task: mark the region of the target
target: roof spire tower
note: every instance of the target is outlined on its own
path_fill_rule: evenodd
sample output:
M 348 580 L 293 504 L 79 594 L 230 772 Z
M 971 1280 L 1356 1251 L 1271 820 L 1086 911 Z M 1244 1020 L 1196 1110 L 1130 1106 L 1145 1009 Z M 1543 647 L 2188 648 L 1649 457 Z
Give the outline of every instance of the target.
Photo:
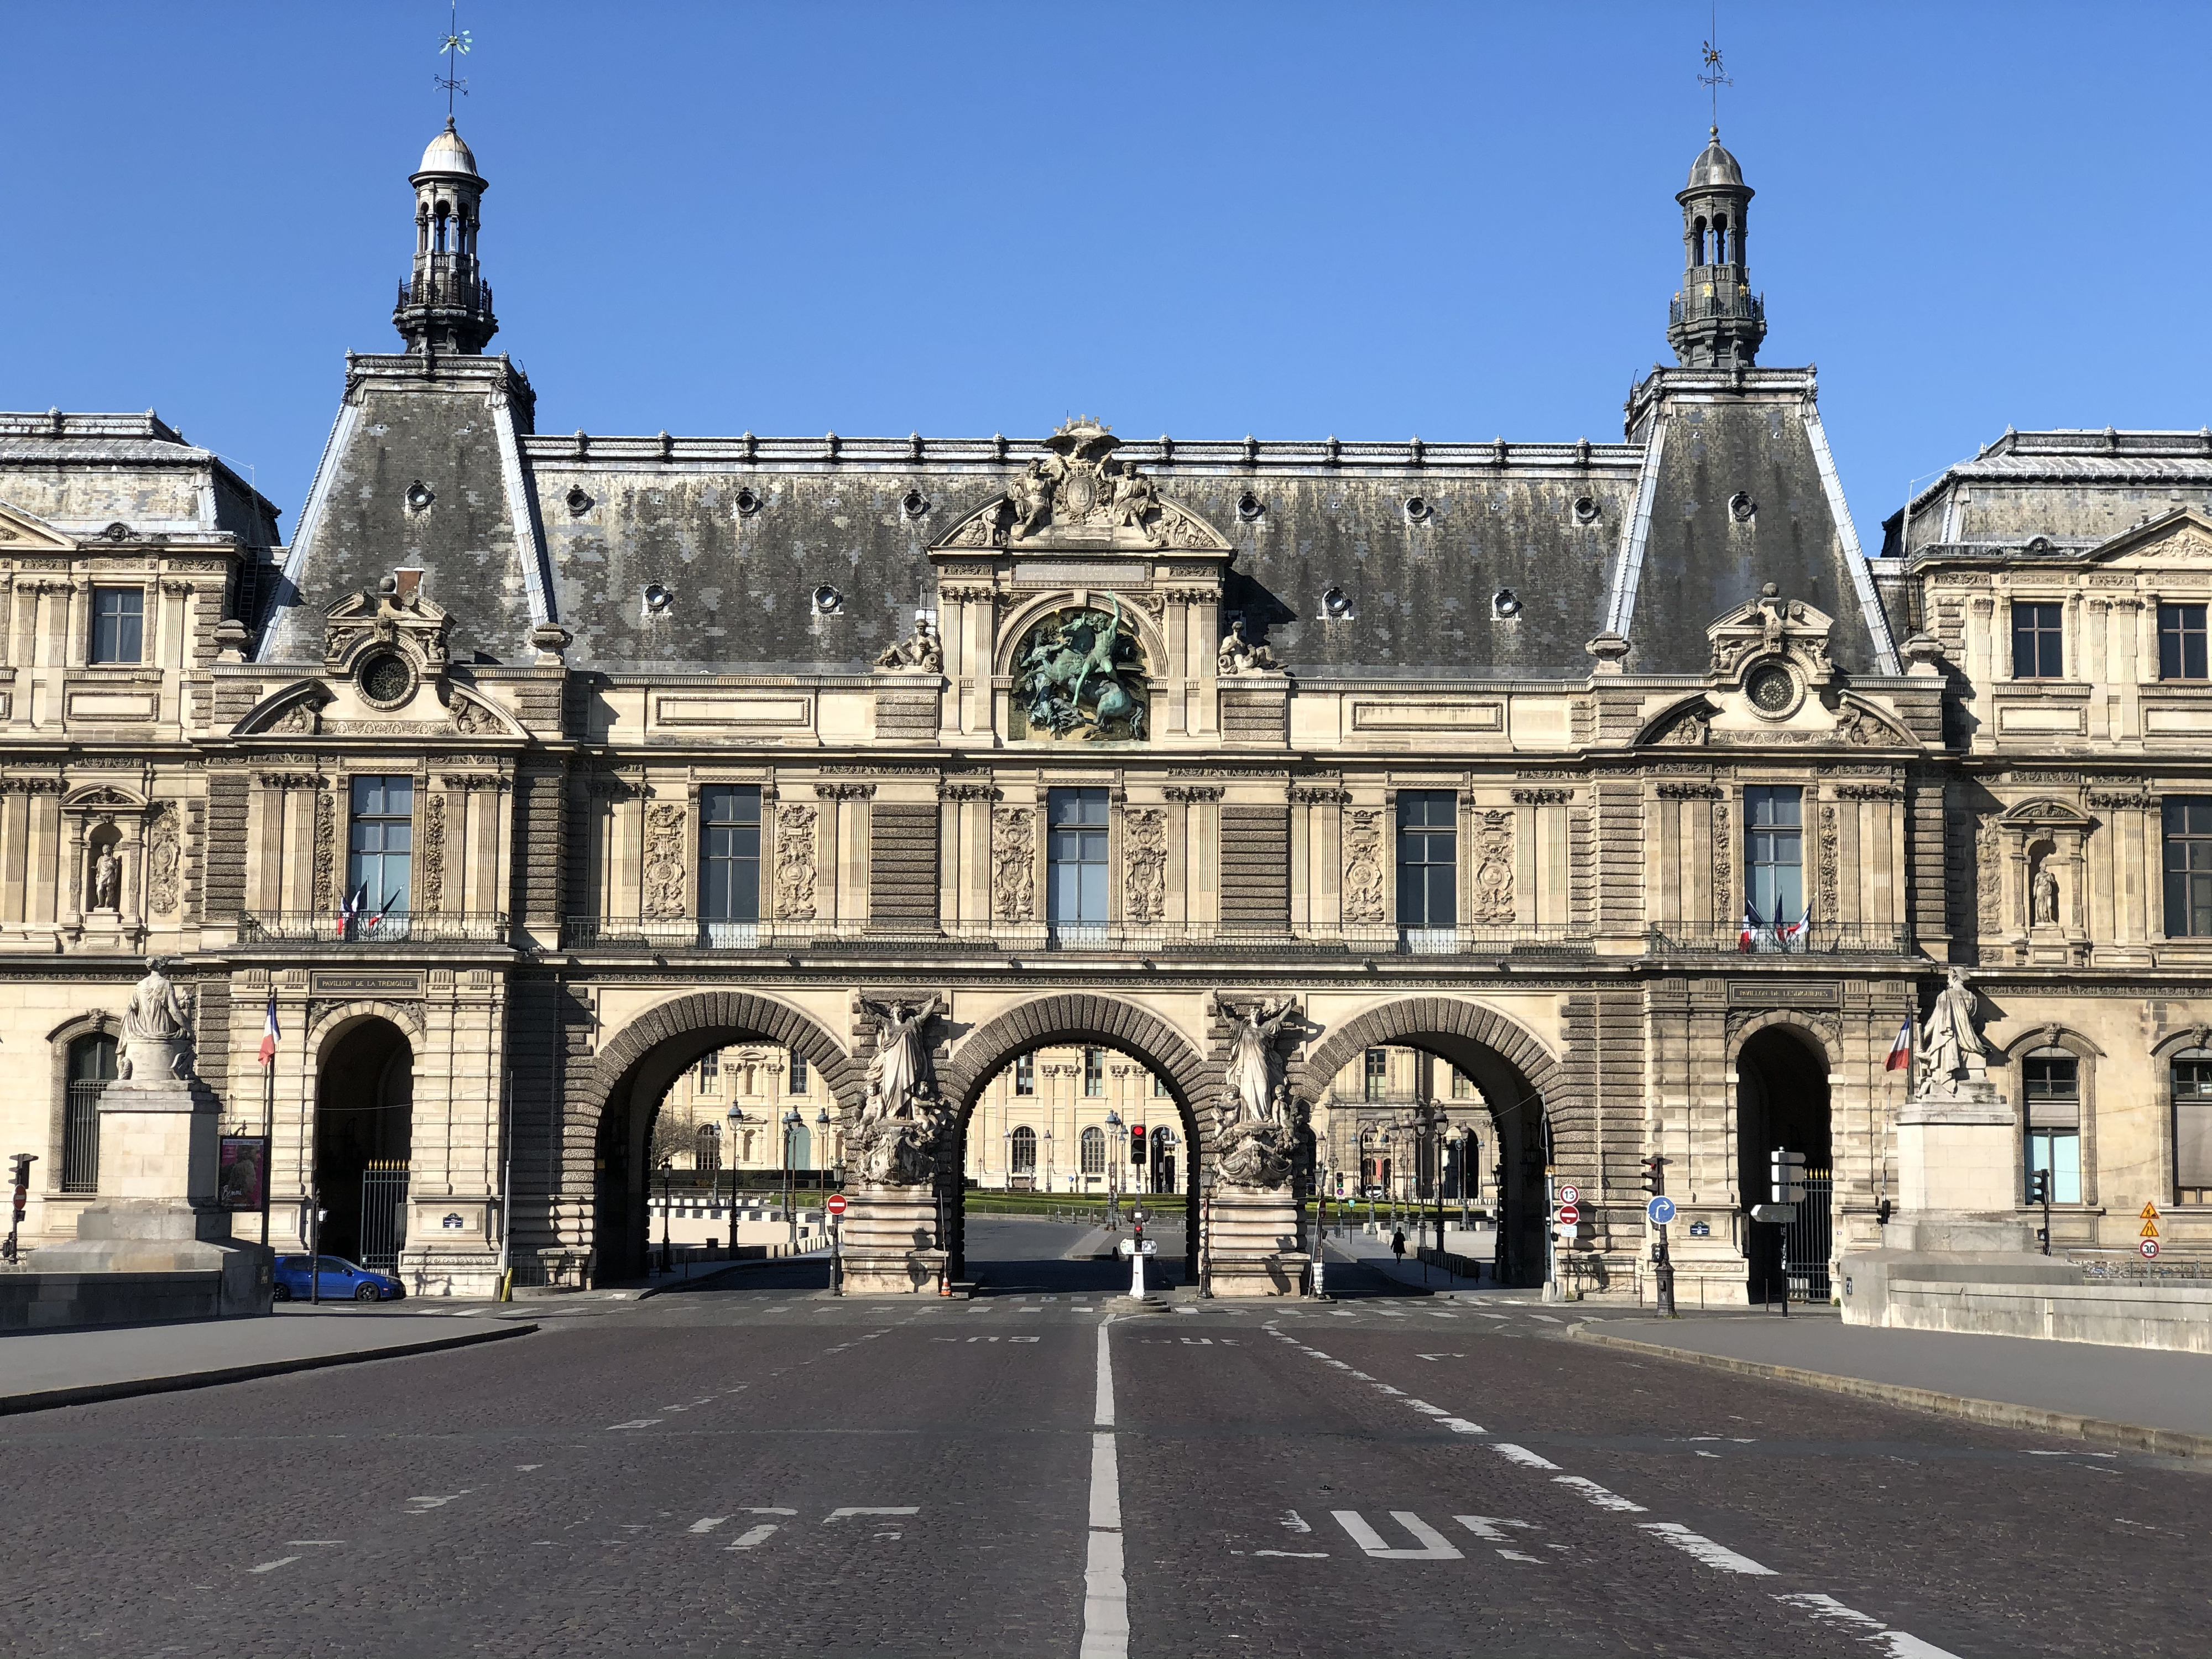
M 448 71 L 434 78 L 447 93 L 449 110 L 443 131 L 434 137 L 410 180 L 416 193 L 416 242 L 411 276 L 401 288 L 392 319 L 410 352 L 425 355 L 479 355 L 497 330 L 490 287 L 481 280 L 477 248 L 481 197 L 489 185 L 478 173 L 470 149 L 458 133 L 451 107 L 455 94 L 466 94 L 466 83 L 452 72 L 471 46 L 470 33 L 450 27 L 440 47 Z

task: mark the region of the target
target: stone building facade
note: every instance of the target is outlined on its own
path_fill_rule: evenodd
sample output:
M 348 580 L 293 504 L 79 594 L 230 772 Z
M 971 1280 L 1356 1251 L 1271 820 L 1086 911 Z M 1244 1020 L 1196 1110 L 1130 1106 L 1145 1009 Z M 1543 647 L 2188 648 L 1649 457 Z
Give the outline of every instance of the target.
M 337 416 L 289 543 L 271 506 L 153 416 L 0 416 L 0 927 L 6 1148 L 39 1152 L 33 1232 L 62 1238 L 99 1174 L 77 1133 L 127 986 L 160 954 L 195 998 L 203 1073 L 238 1127 L 272 1130 L 272 1239 L 294 1247 L 316 1192 L 339 1236 L 365 1167 L 405 1166 L 404 1272 L 426 1293 L 637 1269 L 652 1118 L 707 1053 L 800 1054 L 842 1139 L 876 1144 L 884 1214 L 923 1177 L 989 1163 L 970 1114 L 1020 1057 L 1097 1048 L 1164 1082 L 1186 1190 L 1239 1194 L 1245 1288 L 1293 1287 L 1299 1222 L 1265 1202 L 1342 1159 L 1334 1086 L 1372 1048 L 1417 1051 L 1474 1091 L 1509 1274 L 1631 1294 L 1648 1255 L 1641 1160 L 1663 1156 L 1684 1292 L 1741 1301 L 1775 1271 L 1745 1216 L 1778 1145 L 1831 1173 L 1825 1253 L 1877 1242 L 1895 1197 L 1893 1039 L 1949 963 L 1972 963 L 2020 1120 L 2019 1155 L 2068 1172 L 2053 1225 L 2061 1248 L 2128 1251 L 2142 1201 L 2172 1206 L 2168 1249 L 2201 1250 L 2212 1214 L 2212 861 L 2204 615 L 2212 591 L 2212 435 L 2130 432 L 2014 434 L 1920 494 L 1864 555 L 1822 429 L 1814 370 L 1759 366 L 1767 320 L 1744 263 L 1751 191 L 1716 136 L 1678 198 L 1686 263 L 1668 331 L 1678 359 L 1634 384 L 1620 442 L 1129 441 L 1085 418 L 1040 439 L 615 436 L 538 432 L 531 383 L 501 355 L 477 250 L 484 179 L 450 127 L 415 173 L 415 262 L 393 313 L 404 350 L 347 356 Z M 1548 1182 L 1572 1180 L 1584 1200 L 1573 1238 L 1549 1243 Z M 958 1188 L 941 1176 L 935 1240 L 959 1263 Z M 266 1073 L 256 1059 L 271 1007 L 283 1034 Z

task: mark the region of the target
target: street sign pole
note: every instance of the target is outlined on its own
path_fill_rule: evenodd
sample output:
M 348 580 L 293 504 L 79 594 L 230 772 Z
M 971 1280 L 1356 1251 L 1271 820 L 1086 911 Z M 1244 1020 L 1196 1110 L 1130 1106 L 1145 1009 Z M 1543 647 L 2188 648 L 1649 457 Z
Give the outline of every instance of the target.
M 832 1193 L 825 1200 L 825 1208 L 830 1215 L 832 1247 L 832 1275 L 831 1290 L 833 1296 L 843 1296 L 842 1252 L 842 1218 L 849 1202 L 842 1193 Z

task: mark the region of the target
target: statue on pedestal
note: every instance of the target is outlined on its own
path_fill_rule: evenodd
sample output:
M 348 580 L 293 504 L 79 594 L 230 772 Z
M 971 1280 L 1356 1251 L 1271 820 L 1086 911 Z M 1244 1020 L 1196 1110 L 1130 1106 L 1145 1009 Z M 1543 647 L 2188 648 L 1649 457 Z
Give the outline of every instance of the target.
M 1963 967 L 1953 966 L 1921 1030 L 1923 1072 L 1916 1094 L 1920 1098 L 1957 1097 L 1986 1092 L 1988 1085 L 1986 1055 L 1979 1032 L 1978 1003 Z
M 1286 997 L 1273 1004 L 1258 1004 L 1240 1013 L 1216 994 L 1216 1014 L 1234 1018 L 1237 1025 L 1225 1072 L 1226 1096 L 1219 1149 L 1221 1178 L 1233 1185 L 1276 1188 L 1287 1180 L 1291 1169 L 1291 1103 L 1282 1078 L 1283 1062 L 1276 1044 L 1279 1034 L 1296 1016 L 1295 999 Z
M 2053 926 L 2058 922 L 2059 889 L 2057 878 L 2046 860 L 2039 864 L 2031 884 L 2031 923 L 2035 926 Z
M 860 1008 L 875 1015 L 878 1023 L 878 1045 L 866 1073 L 866 1098 L 849 1140 L 864 1181 L 892 1185 L 922 1185 L 933 1180 L 945 1109 L 938 1091 L 927 1029 L 939 1012 L 935 994 L 921 1003 L 860 1001 Z
M 125 1006 L 123 1039 L 118 1062 L 118 1079 L 145 1083 L 193 1077 L 191 1007 L 182 991 L 165 975 L 166 958 L 150 961 L 146 976 L 135 986 Z
M 1228 633 L 1223 637 L 1217 653 L 1217 672 L 1224 677 L 1252 672 L 1280 672 L 1282 667 L 1269 647 L 1248 641 L 1244 618 L 1240 615 L 1232 620 Z
M 119 889 L 120 863 L 115 856 L 112 843 L 102 842 L 94 866 L 93 878 L 94 908 L 97 910 L 115 910 L 118 907 Z

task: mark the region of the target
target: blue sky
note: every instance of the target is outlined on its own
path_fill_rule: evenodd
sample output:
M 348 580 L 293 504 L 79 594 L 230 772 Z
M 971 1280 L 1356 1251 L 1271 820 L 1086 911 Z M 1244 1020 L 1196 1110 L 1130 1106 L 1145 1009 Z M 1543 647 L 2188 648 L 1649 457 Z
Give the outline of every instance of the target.
M 1705 138 L 1704 4 L 984 4 L 582 5 L 472 0 L 460 125 L 490 183 L 481 246 L 510 351 L 536 384 L 543 431 L 1033 435 L 1079 410 L 1136 435 L 1552 440 L 1614 438 L 1630 382 L 1658 359 L 1681 253 L 1674 192 Z M 1820 365 L 1824 411 L 1861 533 L 1870 541 L 1906 486 L 2015 425 L 2191 428 L 2209 422 L 2203 65 L 2212 53 L 2212 6 L 1870 3 L 1725 7 L 1722 130 L 1756 189 L 1748 249 L 1771 319 L 1764 363 Z M 410 250 L 409 172 L 445 114 L 434 76 L 441 4 L 13 4 L 5 15 L 11 52 L 0 407 L 158 410 L 255 475 L 292 524 L 337 404 L 345 349 L 395 349 L 388 309 Z

